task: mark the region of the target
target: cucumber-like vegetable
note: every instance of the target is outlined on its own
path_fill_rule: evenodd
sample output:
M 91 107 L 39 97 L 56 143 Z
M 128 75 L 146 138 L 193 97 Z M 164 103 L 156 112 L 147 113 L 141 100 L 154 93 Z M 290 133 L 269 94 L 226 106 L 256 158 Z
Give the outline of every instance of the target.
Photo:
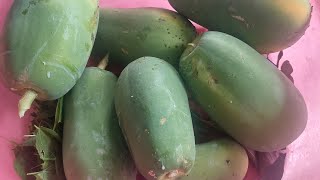
M 196 158 L 194 166 L 191 171 L 189 175 L 181 178 L 180 180 L 243 180 L 247 172 L 248 168 L 248 157 L 246 152 L 244 148 L 234 141 L 228 138 L 221 138 L 205 143 L 196 145 Z
M 140 173 L 149 180 L 157 179 L 160 180 L 172 180 L 184 175 L 188 174 L 192 167 L 195 159 L 195 141 L 187 95 L 182 82 L 176 70 L 170 64 L 163 60 L 152 57 L 142 57 L 129 64 L 122 72 L 118 80 L 115 98 L 115 102 L 116 110 L 122 130 L 136 165 Z
M 279 51 L 289 47 L 298 41 L 304 34 L 310 23 L 312 8 L 309 0 L 292 0 L 288 1 L 280 0 L 240 0 L 236 1 L 216 0 L 169 0 L 170 4 L 181 14 L 187 17 L 193 21 L 207 28 L 212 31 L 218 31 L 226 33 L 236 37 L 245 42 L 261 53 L 269 53 Z
M 270 62 L 248 45 L 236 38 L 221 32 L 206 32 L 195 40 L 186 50 L 182 56 L 180 62 L 180 71 L 181 75 L 194 98 L 217 124 L 226 131 L 229 135 L 248 148 L 259 151 L 274 151 L 279 150 L 285 147 L 295 140 L 305 129 L 307 121 L 307 108 L 303 97 L 299 91 L 285 75 L 280 71 Z
M 34 99 L 45 100 L 52 100 L 60 98 L 68 92 L 75 84 L 82 74 L 88 60 L 95 39 L 98 23 L 99 13 L 97 0 L 15 0 L 8 15 L 5 26 L 4 41 L 5 46 L 4 53 L 1 57 L 1 73 L 5 83 L 8 88 L 17 94 L 24 95 L 21 99 L 19 106 L 20 111 L 18 115 L 23 116 L 26 110 L 29 109 Z
M 65 173 L 67 180 L 85 180 L 92 179 L 97 180 L 101 179 L 116 180 L 135 180 L 136 174 L 135 166 L 120 129 L 114 107 L 114 98 L 115 86 L 117 79 L 112 73 L 95 67 L 87 67 L 82 76 L 72 90 L 65 95 L 64 100 L 64 108 L 63 113 L 64 121 L 63 144 L 63 160 Z
M 195 28 L 188 19 L 171 10 L 161 8 L 148 7 L 144 8 L 126 8 L 118 9 L 106 8 L 100 9 L 100 15 L 98 32 L 92 54 L 95 56 L 104 56 L 108 52 L 110 55 L 110 62 L 114 62 L 126 65 L 139 58 L 145 56 L 150 56 L 162 59 L 177 67 L 179 63 L 179 58 L 188 44 L 193 41 L 196 36 L 196 32 Z

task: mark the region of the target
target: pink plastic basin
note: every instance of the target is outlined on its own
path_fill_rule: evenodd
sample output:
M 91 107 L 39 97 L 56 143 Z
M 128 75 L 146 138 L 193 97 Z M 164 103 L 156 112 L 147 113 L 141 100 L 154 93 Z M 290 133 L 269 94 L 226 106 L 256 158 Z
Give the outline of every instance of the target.
M 313 12 L 311 24 L 306 33 L 295 45 L 283 51 L 285 53 L 279 63 L 279 67 L 285 69 L 286 65 L 282 64 L 288 60 L 293 68 L 293 73 L 289 68 L 288 72 L 292 77 L 296 86 L 302 93 L 307 103 L 309 114 L 309 119 L 307 127 L 304 133 L 293 143 L 289 146 L 285 162 L 283 180 L 301 180 L 305 179 L 312 180 L 319 180 L 318 171 L 320 164 L 320 156 L 318 152 L 320 148 L 320 116 L 320 96 L 316 93 L 320 91 L 320 29 L 320 0 L 311 0 L 313 7 Z M 28 116 L 23 119 L 19 119 L 18 115 L 17 106 L 19 97 L 8 90 L 0 83 L 0 180 L 19 180 L 20 178 L 16 174 L 13 167 L 14 156 L 12 150 L 13 142 L 21 142 L 23 135 L 27 133 L 28 120 Z M 167 0 L 100 0 L 100 7 L 151 7 L 164 7 L 172 10 Z M 5 17 L 13 1 L 14 0 L 0 0 L 0 31 L 3 27 Z M 267 55 L 275 63 L 277 63 L 278 53 Z M 258 179 L 254 175 L 255 171 L 251 171 L 248 176 L 249 180 Z M 1 57 L 3 52 L 0 52 Z

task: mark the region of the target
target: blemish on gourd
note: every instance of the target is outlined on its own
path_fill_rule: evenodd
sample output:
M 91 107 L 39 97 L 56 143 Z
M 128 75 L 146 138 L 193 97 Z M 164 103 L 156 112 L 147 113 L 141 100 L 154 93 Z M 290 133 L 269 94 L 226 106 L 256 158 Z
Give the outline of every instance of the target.
M 159 19 L 158 17 L 158 21 L 161 22 L 165 22 L 166 20 L 165 19 L 160 17 Z
M 167 121 L 167 119 L 165 118 L 161 118 L 160 123 L 162 125 L 164 125 Z
M 123 48 L 121 48 L 121 50 L 124 54 L 128 55 L 129 54 L 127 50 Z
M 94 33 L 91 33 L 91 40 L 93 44 L 95 40 L 95 36 Z
M 97 150 L 96 148 L 96 153 L 99 155 L 104 155 L 106 153 L 104 149 L 98 148 Z
M 231 17 L 239 21 L 243 22 L 246 26 L 248 29 L 249 27 L 249 25 L 244 18 L 244 17 L 237 15 L 231 15 Z
M 86 51 L 90 51 L 90 44 L 86 43 L 85 44 Z
M 51 72 L 49 72 L 51 71 L 47 72 L 47 78 L 51 78 Z
M 22 11 L 22 14 L 25 15 L 28 13 L 28 9 L 26 9 Z
M 226 160 L 227 165 L 230 166 L 231 165 L 231 161 L 230 160 Z
M 88 25 L 88 31 L 91 32 L 97 27 L 98 19 L 99 10 L 97 9 L 96 9 L 93 15 L 90 19 Z

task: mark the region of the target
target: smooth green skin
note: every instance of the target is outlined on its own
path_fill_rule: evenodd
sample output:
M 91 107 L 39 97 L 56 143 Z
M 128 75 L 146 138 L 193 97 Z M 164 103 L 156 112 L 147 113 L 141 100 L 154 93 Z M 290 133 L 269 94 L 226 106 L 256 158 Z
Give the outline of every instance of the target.
M 35 91 L 39 94 L 37 98 L 41 100 L 51 100 L 60 98 L 69 91 L 80 77 L 87 63 L 93 44 L 96 34 L 98 23 L 99 13 L 97 0 L 15 0 L 10 11 L 6 24 L 6 48 L 7 52 L 2 63 L 4 63 L 3 68 L 1 71 L 8 87 L 13 91 L 22 95 L 25 91 L 30 89 Z
M 280 71 L 270 62 L 252 48 L 241 41 L 229 35 L 219 32 L 206 32 L 195 40 L 193 45 L 186 49 L 181 58 L 180 65 L 180 73 L 186 84 L 192 93 L 195 99 L 209 115 L 213 119 L 232 137 L 245 146 L 254 150 L 267 152 L 279 150 L 285 147 L 295 140 L 304 131 L 307 121 L 307 108 L 304 99 L 298 90 L 284 74 Z
M 187 173 L 191 170 L 195 159 L 195 142 L 187 95 L 181 80 L 176 70 L 168 63 L 163 60 L 152 57 L 142 57 L 129 64 L 123 71 L 118 79 L 115 98 L 115 105 L 120 124 L 130 150 L 136 165 L 140 173 L 148 180 L 169 180 L 175 177 L 169 178 L 170 174 L 177 177 Z
M 144 56 L 156 57 L 164 60 L 168 62 L 172 65 L 178 67 L 179 59 L 188 43 L 192 42 L 196 36 L 196 30 L 195 28 L 188 19 L 170 10 L 158 8 L 152 8 L 147 8 L 114 9 L 100 9 L 100 18 L 98 31 L 96 41 L 93 50 L 93 55 L 103 56 L 110 52 L 110 61 L 125 65 L 126 65 L 135 60 Z
M 180 14 L 184 15 L 193 21 L 213 31 L 220 31 L 234 36 L 245 42 L 261 53 L 267 53 L 276 52 L 288 48 L 298 41 L 304 34 L 309 25 L 312 10 L 310 2 L 307 0 L 292 0 L 288 1 L 278 0 L 224 0 L 169 0 L 169 1 L 173 8 L 177 10 Z
M 115 75 L 110 72 L 94 67 L 86 68 L 82 76 L 72 90 L 65 95 L 63 111 L 64 115 L 63 150 L 63 160 L 65 175 L 68 180 L 85 180 L 89 179 L 96 180 L 102 179 L 115 180 L 135 180 L 137 172 L 119 126 L 114 107 L 114 99 L 115 87 L 117 79 Z
M 248 168 L 248 157 L 246 152 L 244 148 L 234 141 L 230 139 L 226 138 L 219 138 L 221 139 L 214 140 L 207 143 L 196 145 L 196 158 L 194 166 L 188 176 L 180 178 L 179 180 L 243 180 L 247 172 Z

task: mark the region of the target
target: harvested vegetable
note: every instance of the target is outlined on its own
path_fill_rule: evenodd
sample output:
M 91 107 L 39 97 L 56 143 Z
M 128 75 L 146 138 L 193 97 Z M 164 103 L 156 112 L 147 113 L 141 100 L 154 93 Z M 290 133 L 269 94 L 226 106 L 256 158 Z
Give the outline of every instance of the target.
M 180 62 L 180 73 L 187 87 L 191 92 L 193 97 L 217 124 L 241 144 L 253 150 L 265 152 L 277 151 L 285 147 L 294 141 L 304 130 L 306 126 L 308 116 L 306 104 L 303 97 L 299 91 L 286 76 L 271 63 L 256 51 L 245 43 L 234 37 L 220 32 L 214 32 L 210 31 L 201 35 L 192 43 L 191 43 L 182 56 Z
M 117 83 L 115 98 L 115 105 L 120 125 L 136 165 L 141 174 L 148 180 L 158 179 L 159 180 L 172 180 L 185 175 L 189 173 L 193 166 L 195 158 L 195 141 L 187 95 L 181 79 L 174 67 L 165 61 L 154 57 L 144 57 L 136 60 L 128 65 L 121 74 Z
M 304 34 L 309 26 L 312 10 L 311 3 L 307 0 L 292 0 L 288 1 L 278 0 L 240 0 L 236 1 L 216 0 L 169 0 L 170 4 L 181 14 L 187 17 L 193 21 L 207 28 L 211 31 L 220 31 L 231 35 L 243 41 L 261 53 L 270 53 L 280 51 L 289 47 L 296 43 Z
M 72 90 L 65 95 L 63 109 L 64 126 L 63 149 L 63 160 L 65 173 L 68 180 L 85 180 L 92 179 L 97 180 L 101 179 L 116 180 L 135 180 L 136 174 L 136 169 L 120 129 L 114 107 L 114 96 L 117 77 L 111 72 L 104 70 L 106 65 L 106 59 L 97 67 L 90 67 L 86 68 L 82 76 Z
M 150 56 L 159 58 L 168 62 L 173 66 L 178 67 L 180 57 L 188 43 L 192 42 L 196 35 L 196 30 L 195 28 L 188 19 L 173 11 L 167 9 L 147 7 L 148 8 L 123 8 L 119 9 L 107 8 L 100 9 L 100 13 L 99 26 L 95 43 L 93 49 L 93 56 L 103 56 L 107 54 L 107 51 L 110 55 L 110 62 L 114 62 L 119 64 L 126 65 L 139 58 L 146 56 Z
M 180 180 L 195 180 L 199 179 L 204 180 L 243 180 L 247 172 L 248 166 L 248 157 L 244 148 L 234 141 L 228 138 L 218 138 L 209 142 L 201 144 L 196 145 L 196 157 L 195 164 L 190 173 L 190 174 L 184 177 L 180 178 Z
M 54 100 L 59 98 L 66 94 L 75 84 L 80 77 L 87 63 L 94 42 L 98 24 L 99 13 L 97 0 L 15 0 L 11 8 L 5 26 L 5 38 L 4 43 L 6 47 L 4 57 L 3 64 L 0 71 L 7 87 L 13 92 L 22 95 L 19 105 L 19 116 L 23 117 L 26 111 L 31 107 L 32 103 L 35 99 L 42 100 Z

